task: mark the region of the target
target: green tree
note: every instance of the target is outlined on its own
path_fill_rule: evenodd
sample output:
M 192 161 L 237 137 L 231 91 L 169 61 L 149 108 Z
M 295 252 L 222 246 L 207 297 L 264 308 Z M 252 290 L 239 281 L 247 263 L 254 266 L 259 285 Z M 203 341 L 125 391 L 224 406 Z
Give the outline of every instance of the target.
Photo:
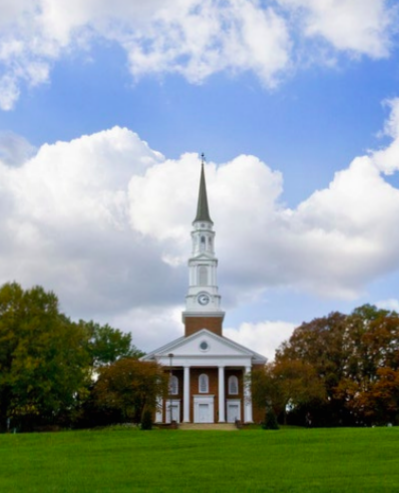
M 153 412 L 157 407 L 157 397 L 166 395 L 168 388 L 168 379 L 161 365 L 153 362 L 144 362 L 131 357 L 120 359 L 108 366 L 105 366 L 99 369 L 99 377 L 94 388 L 94 393 L 98 406 L 108 409 L 117 410 L 121 412 L 124 420 L 137 422 L 141 422 L 145 411 Z
M 57 296 L 51 292 L 46 292 L 39 286 L 25 291 L 16 283 L 9 283 L 0 287 L 0 425 L 2 430 L 6 429 L 7 420 L 11 420 L 11 426 L 17 425 L 23 428 L 29 428 L 35 424 L 57 420 L 63 414 L 72 412 L 78 395 L 85 392 L 87 382 L 89 361 L 86 346 L 86 332 L 80 324 L 73 323 L 59 312 Z
M 88 335 L 88 349 L 94 369 L 114 362 L 121 358 L 129 357 L 138 358 L 145 354 L 136 348 L 132 343 L 132 336 L 128 333 L 124 333 L 118 329 L 114 329 L 107 324 L 101 326 L 97 323 L 80 321 L 87 331 Z

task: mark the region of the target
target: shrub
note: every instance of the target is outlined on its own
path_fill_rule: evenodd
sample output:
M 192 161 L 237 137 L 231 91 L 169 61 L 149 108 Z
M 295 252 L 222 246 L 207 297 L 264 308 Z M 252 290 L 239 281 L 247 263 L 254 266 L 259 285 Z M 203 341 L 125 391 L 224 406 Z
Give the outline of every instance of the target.
M 273 430 L 277 430 L 280 428 L 279 427 L 276 416 L 273 410 L 271 409 L 270 409 L 266 411 L 264 424 L 263 422 L 262 424 L 262 428 L 264 429 Z
M 141 422 L 141 429 L 144 430 L 151 430 L 152 428 L 152 415 L 151 411 L 147 410 L 145 412 L 144 410 L 143 416 Z

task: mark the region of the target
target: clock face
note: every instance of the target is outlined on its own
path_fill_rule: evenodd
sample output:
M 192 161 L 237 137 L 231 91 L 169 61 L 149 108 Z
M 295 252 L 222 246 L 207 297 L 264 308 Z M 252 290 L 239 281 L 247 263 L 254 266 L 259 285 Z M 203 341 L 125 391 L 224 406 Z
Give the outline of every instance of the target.
M 210 299 L 209 295 L 205 293 L 200 293 L 198 297 L 198 303 L 204 306 L 208 304 L 210 300 Z

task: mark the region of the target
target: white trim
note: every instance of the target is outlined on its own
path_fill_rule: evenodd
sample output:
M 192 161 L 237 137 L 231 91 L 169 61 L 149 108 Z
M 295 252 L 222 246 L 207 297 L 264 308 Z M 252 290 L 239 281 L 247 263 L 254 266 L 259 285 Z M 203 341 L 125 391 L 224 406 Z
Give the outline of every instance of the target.
M 184 394 L 183 399 L 184 399 L 183 406 L 183 422 L 188 423 L 190 422 L 190 367 L 186 366 L 184 367 L 183 390 Z
M 162 423 L 163 421 L 163 399 L 160 397 L 158 397 L 157 400 L 157 405 L 155 418 L 155 422 L 158 423 Z
M 219 412 L 219 422 L 221 423 L 225 422 L 225 369 L 223 366 L 219 366 L 218 371 L 218 388 L 219 400 L 218 404 Z

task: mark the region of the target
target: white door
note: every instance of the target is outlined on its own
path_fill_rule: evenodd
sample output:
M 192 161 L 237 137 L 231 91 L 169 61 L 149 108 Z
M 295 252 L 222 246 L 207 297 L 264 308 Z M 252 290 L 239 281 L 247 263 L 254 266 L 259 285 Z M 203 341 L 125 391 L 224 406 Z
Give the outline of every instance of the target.
M 194 396 L 194 423 L 214 423 L 214 396 Z
M 172 404 L 171 411 L 172 417 L 172 421 L 176 421 L 177 423 L 180 421 L 179 416 L 179 407 L 181 406 L 174 404 Z
M 237 420 L 241 420 L 240 411 L 240 402 L 228 402 L 227 407 L 227 420 L 229 423 L 233 423 Z
M 166 417 L 166 422 L 169 423 L 172 421 L 176 421 L 178 424 L 180 421 L 180 402 L 177 400 L 172 400 L 171 402 L 169 401 L 167 402 Z
M 209 417 L 210 412 L 210 408 L 209 404 L 199 404 L 199 422 L 202 423 L 208 423 L 211 421 Z

